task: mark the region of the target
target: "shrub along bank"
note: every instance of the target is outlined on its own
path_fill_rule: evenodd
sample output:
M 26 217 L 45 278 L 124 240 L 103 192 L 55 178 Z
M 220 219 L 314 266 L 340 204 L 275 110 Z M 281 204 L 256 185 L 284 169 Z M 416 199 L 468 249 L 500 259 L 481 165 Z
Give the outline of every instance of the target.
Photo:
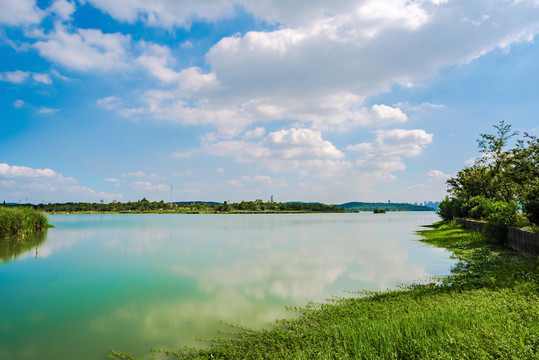
M 295 310 L 301 314 L 298 319 L 277 321 L 271 330 L 237 330 L 235 336 L 209 340 L 209 349 L 188 348 L 176 351 L 152 350 L 153 355 L 184 359 L 417 359 L 539 359 L 539 260 L 506 249 L 488 240 L 483 234 L 465 230 L 453 223 L 440 223 L 429 230 L 421 231 L 424 242 L 451 250 L 460 260 L 450 276 L 433 280 L 427 284 L 411 284 L 396 290 L 381 292 L 359 292 L 355 298 L 338 298 L 324 304 L 312 304 Z M 110 351 L 109 359 L 136 359 L 132 354 Z

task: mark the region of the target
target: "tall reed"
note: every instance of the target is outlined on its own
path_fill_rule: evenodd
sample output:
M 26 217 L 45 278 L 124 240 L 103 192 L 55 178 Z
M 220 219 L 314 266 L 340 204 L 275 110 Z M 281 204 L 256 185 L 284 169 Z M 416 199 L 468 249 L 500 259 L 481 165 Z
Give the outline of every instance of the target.
M 30 232 L 43 230 L 50 227 L 47 217 L 42 213 L 30 207 L 12 207 L 0 206 L 0 240 L 9 237 L 22 235 Z

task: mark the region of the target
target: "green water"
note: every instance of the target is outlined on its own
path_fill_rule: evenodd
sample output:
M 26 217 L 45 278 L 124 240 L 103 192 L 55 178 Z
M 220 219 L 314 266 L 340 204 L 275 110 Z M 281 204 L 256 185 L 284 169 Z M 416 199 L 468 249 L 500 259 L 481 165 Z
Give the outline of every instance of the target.
M 381 214 L 211 215 L 58 215 L 49 217 L 55 228 L 49 229 L 45 240 L 34 249 L 0 264 L 0 359 L 104 359 L 110 349 L 129 351 L 139 356 L 147 356 L 150 348 L 180 348 L 186 345 L 204 345 L 195 337 L 211 337 L 226 328 L 220 321 L 260 328 L 277 318 L 294 316 L 283 308 L 287 305 L 303 305 L 310 301 L 322 301 L 333 296 L 349 296 L 343 290 L 383 289 L 432 275 L 448 274 L 453 263 L 449 253 L 420 244 L 414 231 L 437 220 L 435 213 L 408 212 Z

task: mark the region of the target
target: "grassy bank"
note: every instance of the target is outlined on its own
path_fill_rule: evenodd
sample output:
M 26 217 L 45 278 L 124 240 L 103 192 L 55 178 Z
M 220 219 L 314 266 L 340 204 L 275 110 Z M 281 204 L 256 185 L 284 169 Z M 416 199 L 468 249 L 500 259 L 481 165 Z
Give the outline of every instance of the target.
M 5 238 L 6 238 L 24 235 L 29 233 L 46 229 L 50 227 L 47 217 L 42 213 L 29 207 L 12 207 L 0 206 L 0 241 Z
M 338 298 L 326 304 L 312 304 L 296 310 L 302 315 L 298 319 L 277 321 L 272 330 L 236 330 L 235 336 L 211 340 L 209 349 L 185 349 L 178 351 L 153 350 L 156 355 L 187 359 L 369 359 L 539 359 L 539 260 L 535 257 L 526 257 L 518 253 L 501 248 L 485 239 L 481 234 L 463 230 L 456 225 L 439 223 L 420 233 L 425 243 L 450 249 L 461 260 L 451 276 L 434 280 L 429 284 L 410 285 L 398 290 L 383 292 L 360 292 L 358 298 Z M 111 352 L 109 359 L 133 359 L 132 354 Z

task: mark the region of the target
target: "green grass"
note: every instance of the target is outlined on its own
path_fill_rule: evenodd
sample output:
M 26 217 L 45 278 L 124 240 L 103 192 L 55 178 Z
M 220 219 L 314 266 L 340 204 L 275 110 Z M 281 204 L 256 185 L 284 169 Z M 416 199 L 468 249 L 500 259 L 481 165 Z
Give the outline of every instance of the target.
M 31 232 L 43 230 L 50 227 L 47 217 L 42 213 L 30 207 L 12 207 L 0 206 L 0 239 L 16 236 L 24 235 Z
M 359 292 L 357 298 L 338 298 L 324 304 L 312 304 L 295 310 L 301 314 L 296 320 L 277 320 L 271 330 L 236 330 L 234 336 L 209 340 L 209 347 L 205 349 L 190 348 L 176 351 L 154 350 L 154 355 L 185 359 L 414 359 L 539 359 L 539 258 L 527 257 L 493 244 L 481 234 L 465 230 L 454 224 L 436 223 L 431 230 L 420 231 L 425 243 L 449 249 L 461 260 L 450 276 L 435 280 L 428 284 L 412 284 L 397 290 L 382 292 Z M 130 353 L 110 352 L 109 359 L 135 359 Z

